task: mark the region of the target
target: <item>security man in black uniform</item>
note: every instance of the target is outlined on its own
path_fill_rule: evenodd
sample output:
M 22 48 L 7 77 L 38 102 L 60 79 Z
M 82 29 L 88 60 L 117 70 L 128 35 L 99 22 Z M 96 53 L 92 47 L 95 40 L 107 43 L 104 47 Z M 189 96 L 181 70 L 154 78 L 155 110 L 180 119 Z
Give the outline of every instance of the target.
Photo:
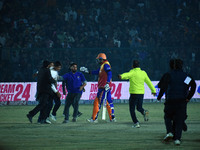
M 32 124 L 32 119 L 39 111 L 40 113 L 41 123 L 46 123 L 46 119 L 48 115 L 47 109 L 48 111 L 48 105 L 49 103 L 52 99 L 54 93 L 51 87 L 55 82 L 55 81 L 52 77 L 50 73 L 49 67 L 50 63 L 49 61 L 44 61 L 43 64 L 42 68 L 39 70 L 37 84 L 37 97 L 39 101 L 39 104 L 32 110 L 27 114 L 27 117 Z M 55 93 L 60 97 L 60 93 L 59 92 Z
M 170 66 L 171 70 L 167 73 L 165 73 L 158 84 L 158 86 L 160 89 L 159 95 L 158 95 L 157 99 L 160 100 L 164 93 L 166 94 L 166 98 L 164 112 L 165 113 L 164 117 L 167 134 L 164 139 L 164 141 L 168 141 L 172 139 L 173 137 L 175 145 L 180 145 L 180 143 L 184 122 L 186 118 L 187 114 L 186 115 L 187 108 L 187 104 L 195 93 L 196 85 L 194 79 L 182 70 L 183 62 L 182 60 L 178 59 L 174 59 L 170 61 Z

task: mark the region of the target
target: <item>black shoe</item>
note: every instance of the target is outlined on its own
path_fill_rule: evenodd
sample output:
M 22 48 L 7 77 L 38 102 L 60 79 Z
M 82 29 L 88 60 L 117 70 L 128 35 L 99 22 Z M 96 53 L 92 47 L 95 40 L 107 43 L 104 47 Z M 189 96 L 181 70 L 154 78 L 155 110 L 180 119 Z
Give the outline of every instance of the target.
M 185 131 L 187 131 L 187 126 L 185 122 L 183 124 L 183 131 L 187 132 Z
M 32 118 L 30 114 L 28 114 L 26 115 L 30 122 L 31 124 L 32 122 Z
M 78 112 L 77 116 L 79 117 L 84 113 L 79 112 Z
M 73 117 L 72 122 L 76 122 L 77 120 L 78 119 L 74 118 Z

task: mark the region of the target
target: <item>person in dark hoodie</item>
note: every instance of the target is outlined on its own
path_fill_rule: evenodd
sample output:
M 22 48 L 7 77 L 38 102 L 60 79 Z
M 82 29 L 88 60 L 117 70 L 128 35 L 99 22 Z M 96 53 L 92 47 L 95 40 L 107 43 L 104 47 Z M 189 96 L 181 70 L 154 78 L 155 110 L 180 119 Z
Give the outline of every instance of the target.
M 180 142 L 184 125 L 184 121 L 185 121 L 187 115 L 186 110 L 187 112 L 187 104 L 190 100 L 194 94 L 196 88 L 196 84 L 193 78 L 182 70 L 183 65 L 183 61 L 180 59 L 174 59 L 170 60 L 170 66 L 171 70 L 163 75 L 159 83 L 158 84 L 159 89 L 160 87 L 160 91 L 158 96 L 157 98 L 159 101 L 165 92 L 165 98 L 164 117 L 167 134 L 164 138 L 164 141 L 170 141 L 171 139 L 175 139 L 174 140 L 175 145 L 180 145 L 181 142 Z

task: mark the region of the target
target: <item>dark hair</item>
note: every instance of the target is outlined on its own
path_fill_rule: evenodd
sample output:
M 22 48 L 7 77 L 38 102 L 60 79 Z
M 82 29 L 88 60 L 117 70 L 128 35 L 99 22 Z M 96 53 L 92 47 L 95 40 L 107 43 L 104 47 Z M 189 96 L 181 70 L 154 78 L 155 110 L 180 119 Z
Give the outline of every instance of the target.
M 46 68 L 46 66 L 47 68 L 50 63 L 51 62 L 48 62 L 50 61 L 44 60 L 42 64 L 44 64 L 42 66 Z
M 183 61 L 180 59 L 171 59 L 169 63 L 170 67 L 172 70 L 177 69 L 182 69 L 183 65 Z
M 136 68 L 140 66 L 139 61 L 137 60 L 133 60 L 133 68 Z
M 55 61 L 54 64 L 55 67 L 63 66 L 62 65 L 60 62 L 61 61 Z
M 183 61 L 180 59 L 176 59 L 175 62 L 175 69 L 182 69 L 183 65 Z
M 78 65 L 74 62 L 70 62 L 69 66 L 69 70 L 73 65 Z

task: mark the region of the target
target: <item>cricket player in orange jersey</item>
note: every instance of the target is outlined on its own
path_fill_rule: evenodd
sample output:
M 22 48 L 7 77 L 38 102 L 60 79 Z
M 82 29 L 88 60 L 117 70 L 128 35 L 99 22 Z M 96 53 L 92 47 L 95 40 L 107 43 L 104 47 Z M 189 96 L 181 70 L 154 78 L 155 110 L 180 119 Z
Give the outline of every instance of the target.
M 81 67 L 80 70 L 86 73 L 88 73 L 94 75 L 98 75 L 98 91 L 97 96 L 94 101 L 93 108 L 93 113 L 91 119 L 88 119 L 86 120 L 92 123 L 96 123 L 98 122 L 97 118 L 101 107 L 106 94 L 107 103 L 106 106 L 109 116 L 110 121 L 112 122 L 116 122 L 116 121 L 114 113 L 114 107 L 113 102 L 111 98 L 111 94 L 110 87 L 112 79 L 111 65 L 109 63 L 105 54 L 100 52 L 96 58 L 97 62 L 101 65 L 100 66 L 97 70 L 91 71 L 90 71 L 85 67 Z

